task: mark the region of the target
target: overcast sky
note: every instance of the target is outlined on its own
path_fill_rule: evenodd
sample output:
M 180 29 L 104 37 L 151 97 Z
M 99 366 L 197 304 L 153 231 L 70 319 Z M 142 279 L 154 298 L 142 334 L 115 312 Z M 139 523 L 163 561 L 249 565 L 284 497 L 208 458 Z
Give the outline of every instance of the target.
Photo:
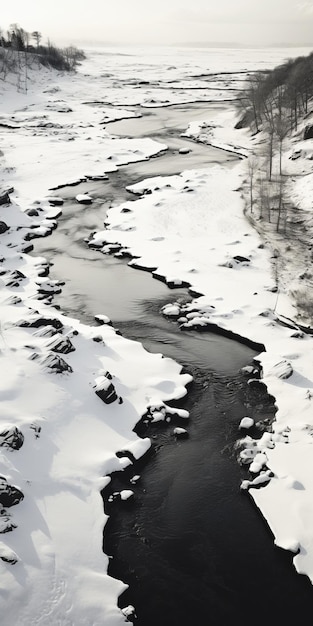
M 39 30 L 43 35 L 43 41 L 48 37 L 57 44 L 84 43 L 89 42 L 102 43 L 139 43 L 164 44 L 192 42 L 233 42 L 245 44 L 269 45 L 283 43 L 313 45 L 313 0 L 143 0 L 50 0 L 0 0 L 0 26 L 5 30 L 13 23 L 17 23 L 28 31 Z

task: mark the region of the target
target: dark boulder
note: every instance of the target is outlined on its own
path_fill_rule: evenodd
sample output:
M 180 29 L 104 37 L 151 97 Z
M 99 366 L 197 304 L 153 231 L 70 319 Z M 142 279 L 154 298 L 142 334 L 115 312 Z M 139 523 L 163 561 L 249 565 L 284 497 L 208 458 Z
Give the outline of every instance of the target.
M 43 326 L 52 326 L 56 329 L 62 329 L 63 325 L 61 321 L 55 318 L 45 316 L 38 314 L 34 314 L 28 318 L 19 321 L 16 325 L 22 327 L 39 328 Z
M 105 389 L 98 389 L 96 390 L 96 394 L 104 403 L 109 404 L 110 404 L 117 400 L 117 395 L 113 384 L 112 383 Z
M 58 334 L 53 337 L 53 338 L 51 342 L 49 342 L 48 346 L 51 351 L 58 353 L 67 354 L 76 350 L 72 343 L 70 339 L 59 334 Z
M 304 141 L 305 140 L 313 138 L 313 125 L 307 125 L 304 130 L 303 137 Z
M 6 479 L 2 475 L 0 478 L 0 503 L 2 506 L 7 508 L 15 505 L 19 503 L 24 497 L 23 493 L 16 487 L 8 484 Z
M 246 257 L 239 255 L 237 255 L 233 257 L 234 260 L 240 263 L 250 263 L 250 259 Z
M 22 274 L 24 273 L 19 271 L 21 270 L 14 270 L 10 273 L 10 277 L 12 280 L 16 280 L 20 281 L 25 279 L 26 278 L 25 274 Z
M 96 379 L 96 383 L 94 387 L 96 395 L 106 404 L 110 404 L 117 400 L 118 398 L 114 385 L 111 381 L 112 377 L 108 371 L 105 376 L 102 376 Z
M 21 448 L 23 444 L 24 440 L 24 436 L 20 430 L 15 426 L 10 426 L 3 428 L 0 432 L 0 446 L 9 448 L 17 450 Z
M 47 277 L 49 275 L 50 267 L 49 269 L 49 264 L 42 264 L 42 270 L 41 268 L 38 272 L 38 276 L 41 277 Z
M 47 281 L 46 282 L 36 283 L 38 286 L 38 294 L 50 295 L 57 294 L 61 293 L 62 291 L 61 287 L 58 285 L 62 284 L 60 282 L 56 283 L 56 281 L 51 282 Z
M 65 203 L 64 202 L 63 198 L 55 196 L 52 196 L 48 198 L 48 200 L 49 204 L 55 207 L 56 206 L 61 206 Z
M 6 232 L 8 229 L 9 231 L 9 227 L 4 221 L 0 221 L 0 234 L 2 234 Z M 4 204 L 2 203 L 1 202 L 0 200 L 0 203 L 1 204 Z
M 57 354 L 51 353 L 43 357 L 37 353 L 33 353 L 31 357 L 30 356 L 31 360 L 40 360 L 43 366 L 53 373 L 63 373 L 65 372 L 72 373 L 73 371 L 72 367 L 61 357 Z
M 44 366 L 48 368 L 50 370 L 55 373 L 59 373 L 68 372 L 70 373 L 74 371 L 73 370 L 71 366 L 61 357 L 57 354 L 49 354 L 44 360 L 43 362 Z
M 92 336 L 92 340 L 97 343 L 99 343 L 103 342 L 103 337 L 101 335 L 97 335 L 93 337 Z
M 26 214 L 31 217 L 38 217 L 39 215 L 39 210 L 35 208 L 30 208 L 25 211 Z
M 27 245 L 23 245 L 19 248 L 20 252 L 27 254 L 32 251 L 33 251 L 34 247 L 33 244 L 25 244 Z
M 11 272 L 9 276 L 9 281 L 5 285 L 10 287 L 13 286 L 19 286 L 22 281 L 27 278 L 26 277 L 25 274 L 18 270 L 15 270 Z
M 10 198 L 9 193 L 8 191 L 0 191 L 0 205 L 10 204 L 11 202 Z

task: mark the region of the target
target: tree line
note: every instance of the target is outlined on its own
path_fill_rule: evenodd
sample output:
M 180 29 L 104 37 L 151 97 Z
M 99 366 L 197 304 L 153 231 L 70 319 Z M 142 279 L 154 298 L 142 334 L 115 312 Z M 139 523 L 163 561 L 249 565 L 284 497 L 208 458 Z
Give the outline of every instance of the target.
M 313 95 L 313 52 L 309 55 L 290 60 L 270 71 L 256 73 L 250 77 L 242 98 L 239 103 L 246 111 L 256 130 L 266 121 L 277 123 L 284 116 L 288 130 L 297 129 L 298 120 L 301 115 L 308 113 L 308 104 Z
M 13 71 L 21 67 L 22 64 L 29 66 L 36 60 L 39 65 L 50 66 L 59 70 L 68 71 L 75 70 L 76 66 L 85 58 L 84 52 L 74 46 L 62 48 L 56 47 L 49 39 L 45 45 L 41 45 L 42 35 L 39 31 L 28 32 L 17 24 L 12 24 L 6 34 L 0 27 L 0 77 L 5 78 L 8 72 Z
M 249 200 L 251 213 L 258 207 L 260 218 L 270 221 L 276 216 L 276 230 L 286 229 L 287 219 L 288 201 L 284 197 L 284 178 L 287 174 L 283 170 L 283 150 L 285 139 L 297 130 L 299 122 L 309 111 L 310 100 L 313 96 L 313 52 L 309 55 L 290 60 L 270 71 L 260 72 L 250 75 L 242 94 L 237 103 L 241 115 L 241 119 L 237 127 L 250 126 L 252 133 L 256 134 L 262 131 L 265 141 L 258 159 L 251 157 L 248 164 L 249 186 Z M 258 186 L 258 204 L 256 200 L 256 186 Z

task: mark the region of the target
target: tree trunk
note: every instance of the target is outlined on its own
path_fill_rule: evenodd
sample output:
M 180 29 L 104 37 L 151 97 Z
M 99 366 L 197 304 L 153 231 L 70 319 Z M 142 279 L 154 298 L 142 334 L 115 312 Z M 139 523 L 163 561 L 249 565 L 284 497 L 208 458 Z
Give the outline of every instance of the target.
M 269 181 L 273 180 L 272 179 L 272 174 L 273 156 L 273 134 L 271 130 L 270 134 L 269 149 Z

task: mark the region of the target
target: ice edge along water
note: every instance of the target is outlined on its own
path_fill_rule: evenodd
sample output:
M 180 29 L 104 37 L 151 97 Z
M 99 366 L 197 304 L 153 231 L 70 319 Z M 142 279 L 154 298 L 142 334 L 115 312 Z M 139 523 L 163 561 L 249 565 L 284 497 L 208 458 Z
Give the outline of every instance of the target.
M 1 235 L 2 261 L 1 317 L 2 361 L 1 396 L 5 427 L 17 426 L 24 434 L 24 445 L 18 450 L 1 448 L 1 472 L 9 484 L 18 486 L 25 496 L 14 509 L 9 509 L 6 523 L 18 527 L 2 536 L 1 608 L 7 626 L 32 624 L 95 625 L 124 623 L 125 617 L 117 608 L 117 598 L 125 585 L 106 576 L 107 557 L 100 552 L 105 517 L 99 492 L 109 479 L 104 476 L 131 463 L 127 457 L 117 458 L 115 451 L 129 449 L 136 458 L 143 454 L 150 445 L 148 440 L 139 441 L 131 430 L 148 406 L 184 396 L 189 378 L 174 361 L 144 352 L 142 346 L 118 336 L 110 326 L 91 328 L 58 314 L 37 297 L 59 288 L 45 276 L 44 259 L 33 259 L 23 253 L 25 234 L 34 232 L 35 220 L 22 213 L 18 204 L 1 207 L 2 220 L 11 228 Z M 311 339 L 276 325 L 273 312 L 277 303 L 270 271 L 270 249 L 259 247 L 261 241 L 242 216 L 243 203 L 238 191 L 246 168 L 243 163 L 226 172 L 222 166 L 184 173 L 179 176 L 144 181 L 132 189 L 137 193 L 152 191 L 125 208 L 125 203 L 109 212 L 107 229 L 93 238 L 100 245 L 118 242 L 169 281 L 185 281 L 205 295 L 192 304 L 199 309 L 198 317 L 186 318 L 189 325 L 209 321 L 265 345 L 267 352 L 260 356 L 266 386 L 277 401 L 278 411 L 271 436 L 263 439 L 253 463 L 256 476 L 269 468 L 274 475 L 266 489 L 249 491 L 273 530 L 277 545 L 298 552 L 294 560 L 297 570 L 313 578 L 313 554 L 310 546 L 313 511 L 312 506 L 311 453 L 313 421 L 310 389 Z M 135 59 L 110 59 L 123 84 L 123 95 L 116 86 L 108 91 L 111 76 L 101 77 L 101 57 L 94 56 L 87 71 L 94 73 L 93 85 L 87 76 L 51 78 L 51 74 L 42 72 L 28 97 L 5 89 L 6 121 L 13 119 L 20 132 L 9 130 L 3 136 L 4 165 L 3 181 L 15 185 L 15 199 L 24 210 L 57 183 L 114 170 L 119 164 L 147 158 L 166 147 L 151 140 L 113 139 L 99 124 L 113 112 L 106 102 L 122 105 L 140 103 L 147 107 L 189 100 L 183 85 L 173 96 L 170 87 L 151 94 L 150 84 L 140 92 L 127 87 Z M 213 120 L 202 120 L 201 131 L 210 126 L 216 143 L 242 152 L 249 149 L 250 140 L 242 130 L 232 138 L 233 116 L 228 110 Z M 42 197 L 37 206 L 42 209 L 37 218 L 38 235 L 48 233 L 54 213 Z M 99 378 L 112 381 L 118 400 L 106 406 L 96 394 Z M 76 349 L 56 359 L 51 340 L 64 338 Z M 34 321 L 33 310 L 52 319 L 43 329 L 25 328 L 19 324 Z M 171 74 L 192 78 L 191 64 L 177 60 Z M 160 76 L 160 65 L 151 57 L 150 74 Z M 62 374 L 50 373 L 55 359 L 64 370 Z M 55 318 L 64 324 L 59 338 L 53 326 Z M 238 72 L 242 58 L 227 59 Z M 91 107 L 82 102 L 103 99 L 102 105 Z M 195 65 L 205 71 L 206 61 L 202 56 Z M 281 296 L 279 306 L 290 307 L 288 299 Z M 199 126 L 187 132 L 199 139 Z M 168 56 L 164 59 L 164 75 L 168 77 Z M 61 104 L 64 98 L 71 103 L 70 111 Z M 267 57 L 268 66 L 278 61 Z M 125 108 L 122 115 L 135 114 Z M 137 72 L 142 75 L 138 56 Z

